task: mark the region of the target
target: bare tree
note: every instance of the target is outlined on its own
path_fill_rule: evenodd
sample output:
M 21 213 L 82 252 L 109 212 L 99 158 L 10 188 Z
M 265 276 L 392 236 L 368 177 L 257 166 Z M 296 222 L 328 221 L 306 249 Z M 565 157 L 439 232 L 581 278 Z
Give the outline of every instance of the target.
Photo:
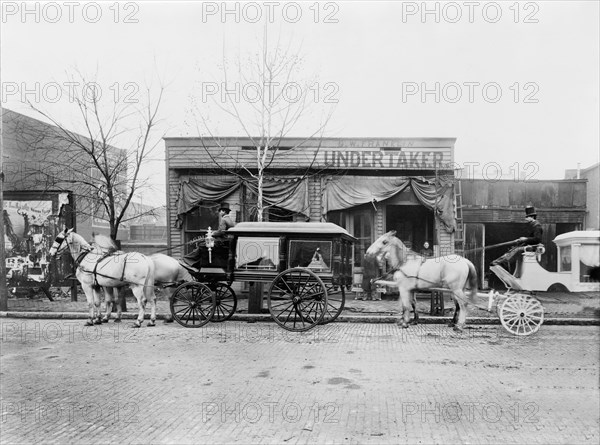
M 151 186 L 149 180 L 142 175 L 143 168 L 150 159 L 161 139 L 153 134 L 159 122 L 158 115 L 165 87 L 161 84 L 154 96 L 148 86 L 143 100 L 116 101 L 111 95 L 103 94 L 95 81 L 89 81 L 79 73 L 75 78 L 71 77 L 72 83 L 86 86 L 82 90 L 75 89 L 65 90 L 75 110 L 77 132 L 67 127 L 65 123 L 49 112 L 30 102 L 30 107 L 54 125 L 24 126 L 16 131 L 21 142 L 29 148 L 33 148 L 36 161 L 29 168 L 31 175 L 23 175 L 24 180 L 33 180 L 40 186 L 50 189 L 72 189 L 77 201 L 78 214 L 107 221 L 109 225 L 111 238 L 117 240 L 120 225 L 141 215 L 128 212 L 134 195 L 144 188 Z
M 196 97 L 191 97 L 197 132 L 201 135 L 204 148 L 211 162 L 222 172 L 253 181 L 256 189 L 256 219 L 262 222 L 264 210 L 278 203 L 267 204 L 263 198 L 263 184 L 268 171 L 278 157 L 296 150 L 310 139 L 322 138 L 333 111 L 332 109 L 325 113 L 316 127 L 310 130 L 293 146 L 282 146 L 282 140 L 290 135 L 300 122 L 310 114 L 318 103 L 317 95 L 314 81 L 297 80 L 301 73 L 303 60 L 289 42 L 284 48 L 279 38 L 273 49 L 269 48 L 267 28 L 265 24 L 261 47 L 258 52 L 244 61 L 238 59 L 232 66 L 223 55 L 222 82 L 208 84 L 216 86 L 218 94 L 206 94 L 212 90 L 205 88 L 207 83 L 203 81 L 202 103 L 198 105 Z M 248 164 L 239 164 L 215 132 L 212 121 L 203 110 L 206 101 L 209 97 L 231 122 L 235 123 L 243 135 L 250 139 L 255 150 L 254 161 Z M 314 168 L 320 146 L 306 165 L 296 171 L 298 178 L 303 179 L 315 172 Z M 210 140 L 210 149 L 204 142 Z M 235 91 L 233 95 L 228 89 Z

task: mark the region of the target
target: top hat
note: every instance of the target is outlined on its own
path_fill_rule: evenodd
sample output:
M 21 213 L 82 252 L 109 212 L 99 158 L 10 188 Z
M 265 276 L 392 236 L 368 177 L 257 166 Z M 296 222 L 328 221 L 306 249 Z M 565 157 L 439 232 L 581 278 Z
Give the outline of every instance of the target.
M 228 203 L 223 203 L 219 206 L 218 211 L 219 211 L 223 210 L 225 213 L 229 213 L 231 209 L 230 208 Z
M 525 211 L 526 215 L 524 216 L 529 217 L 533 217 L 537 216 L 537 214 L 534 207 L 532 206 L 526 206 Z

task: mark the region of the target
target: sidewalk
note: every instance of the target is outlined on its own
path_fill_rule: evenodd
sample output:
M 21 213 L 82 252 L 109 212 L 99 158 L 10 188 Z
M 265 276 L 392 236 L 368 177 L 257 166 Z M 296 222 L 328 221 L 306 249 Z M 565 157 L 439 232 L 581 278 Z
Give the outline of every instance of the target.
M 600 292 L 584 293 L 539 293 L 535 295 L 544 307 L 546 324 L 587 324 L 600 325 Z M 79 294 L 77 302 L 73 302 L 65 295 L 56 295 L 53 303 L 41 294 L 31 298 L 21 297 L 8 299 L 8 312 L 0 312 L 0 316 L 24 318 L 87 318 L 88 309 L 85 295 Z M 394 323 L 400 318 L 400 309 L 397 296 L 385 296 L 381 301 L 370 301 L 356 300 L 354 293 L 348 291 L 344 310 L 337 320 L 342 322 Z M 443 316 L 430 314 L 430 299 L 426 293 L 417 296 L 417 309 L 422 323 L 447 323 L 453 314 L 454 305 L 449 296 L 445 294 L 445 310 Z M 476 307 L 469 307 L 468 323 L 477 324 L 499 324 L 498 314 L 480 308 L 487 308 L 487 299 L 480 298 Z M 263 314 L 254 315 L 247 312 L 247 297 L 243 295 L 239 297 L 237 311 L 231 319 L 241 321 L 268 321 L 270 317 L 265 300 Z M 166 296 L 161 292 L 157 292 L 157 312 L 159 320 L 170 314 L 169 304 Z M 137 317 L 137 304 L 134 298 L 128 298 L 127 302 L 128 312 L 122 317 L 128 319 Z M 104 302 L 101 308 L 104 312 Z M 146 315 L 148 319 L 149 310 Z

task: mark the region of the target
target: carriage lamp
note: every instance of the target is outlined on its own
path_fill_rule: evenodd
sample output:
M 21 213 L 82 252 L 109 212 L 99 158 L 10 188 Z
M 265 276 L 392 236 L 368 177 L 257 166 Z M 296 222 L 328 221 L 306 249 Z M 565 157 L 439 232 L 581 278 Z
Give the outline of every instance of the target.
M 208 249 L 209 255 L 209 263 L 212 263 L 212 249 L 215 245 L 215 241 L 213 236 L 213 232 L 210 226 L 209 226 L 207 230 L 207 233 L 205 239 L 205 244 Z

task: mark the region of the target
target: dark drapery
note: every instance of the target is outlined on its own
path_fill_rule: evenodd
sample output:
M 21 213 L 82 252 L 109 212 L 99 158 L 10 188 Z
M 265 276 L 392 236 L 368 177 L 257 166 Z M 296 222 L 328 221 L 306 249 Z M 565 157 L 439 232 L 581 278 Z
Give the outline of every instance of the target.
M 177 227 L 181 227 L 183 222 L 183 215 L 196 207 L 201 201 L 216 202 L 222 201 L 243 185 L 253 192 L 257 194 L 258 186 L 256 181 L 243 178 L 203 177 L 202 179 L 193 177 L 180 181 L 177 203 Z M 309 205 L 308 198 L 308 185 L 306 179 L 296 178 L 277 179 L 273 178 L 263 178 L 263 200 L 266 205 L 273 205 L 297 213 L 306 213 Z
M 453 208 L 452 184 L 444 183 L 436 189 L 435 182 L 421 177 L 402 177 L 398 178 L 382 177 L 345 176 L 337 178 L 332 178 L 326 183 L 323 195 L 323 213 L 350 208 L 371 202 L 380 202 L 393 196 L 410 186 L 419 201 L 426 207 L 433 211 L 440 220 L 448 232 L 453 232 L 455 227 Z

